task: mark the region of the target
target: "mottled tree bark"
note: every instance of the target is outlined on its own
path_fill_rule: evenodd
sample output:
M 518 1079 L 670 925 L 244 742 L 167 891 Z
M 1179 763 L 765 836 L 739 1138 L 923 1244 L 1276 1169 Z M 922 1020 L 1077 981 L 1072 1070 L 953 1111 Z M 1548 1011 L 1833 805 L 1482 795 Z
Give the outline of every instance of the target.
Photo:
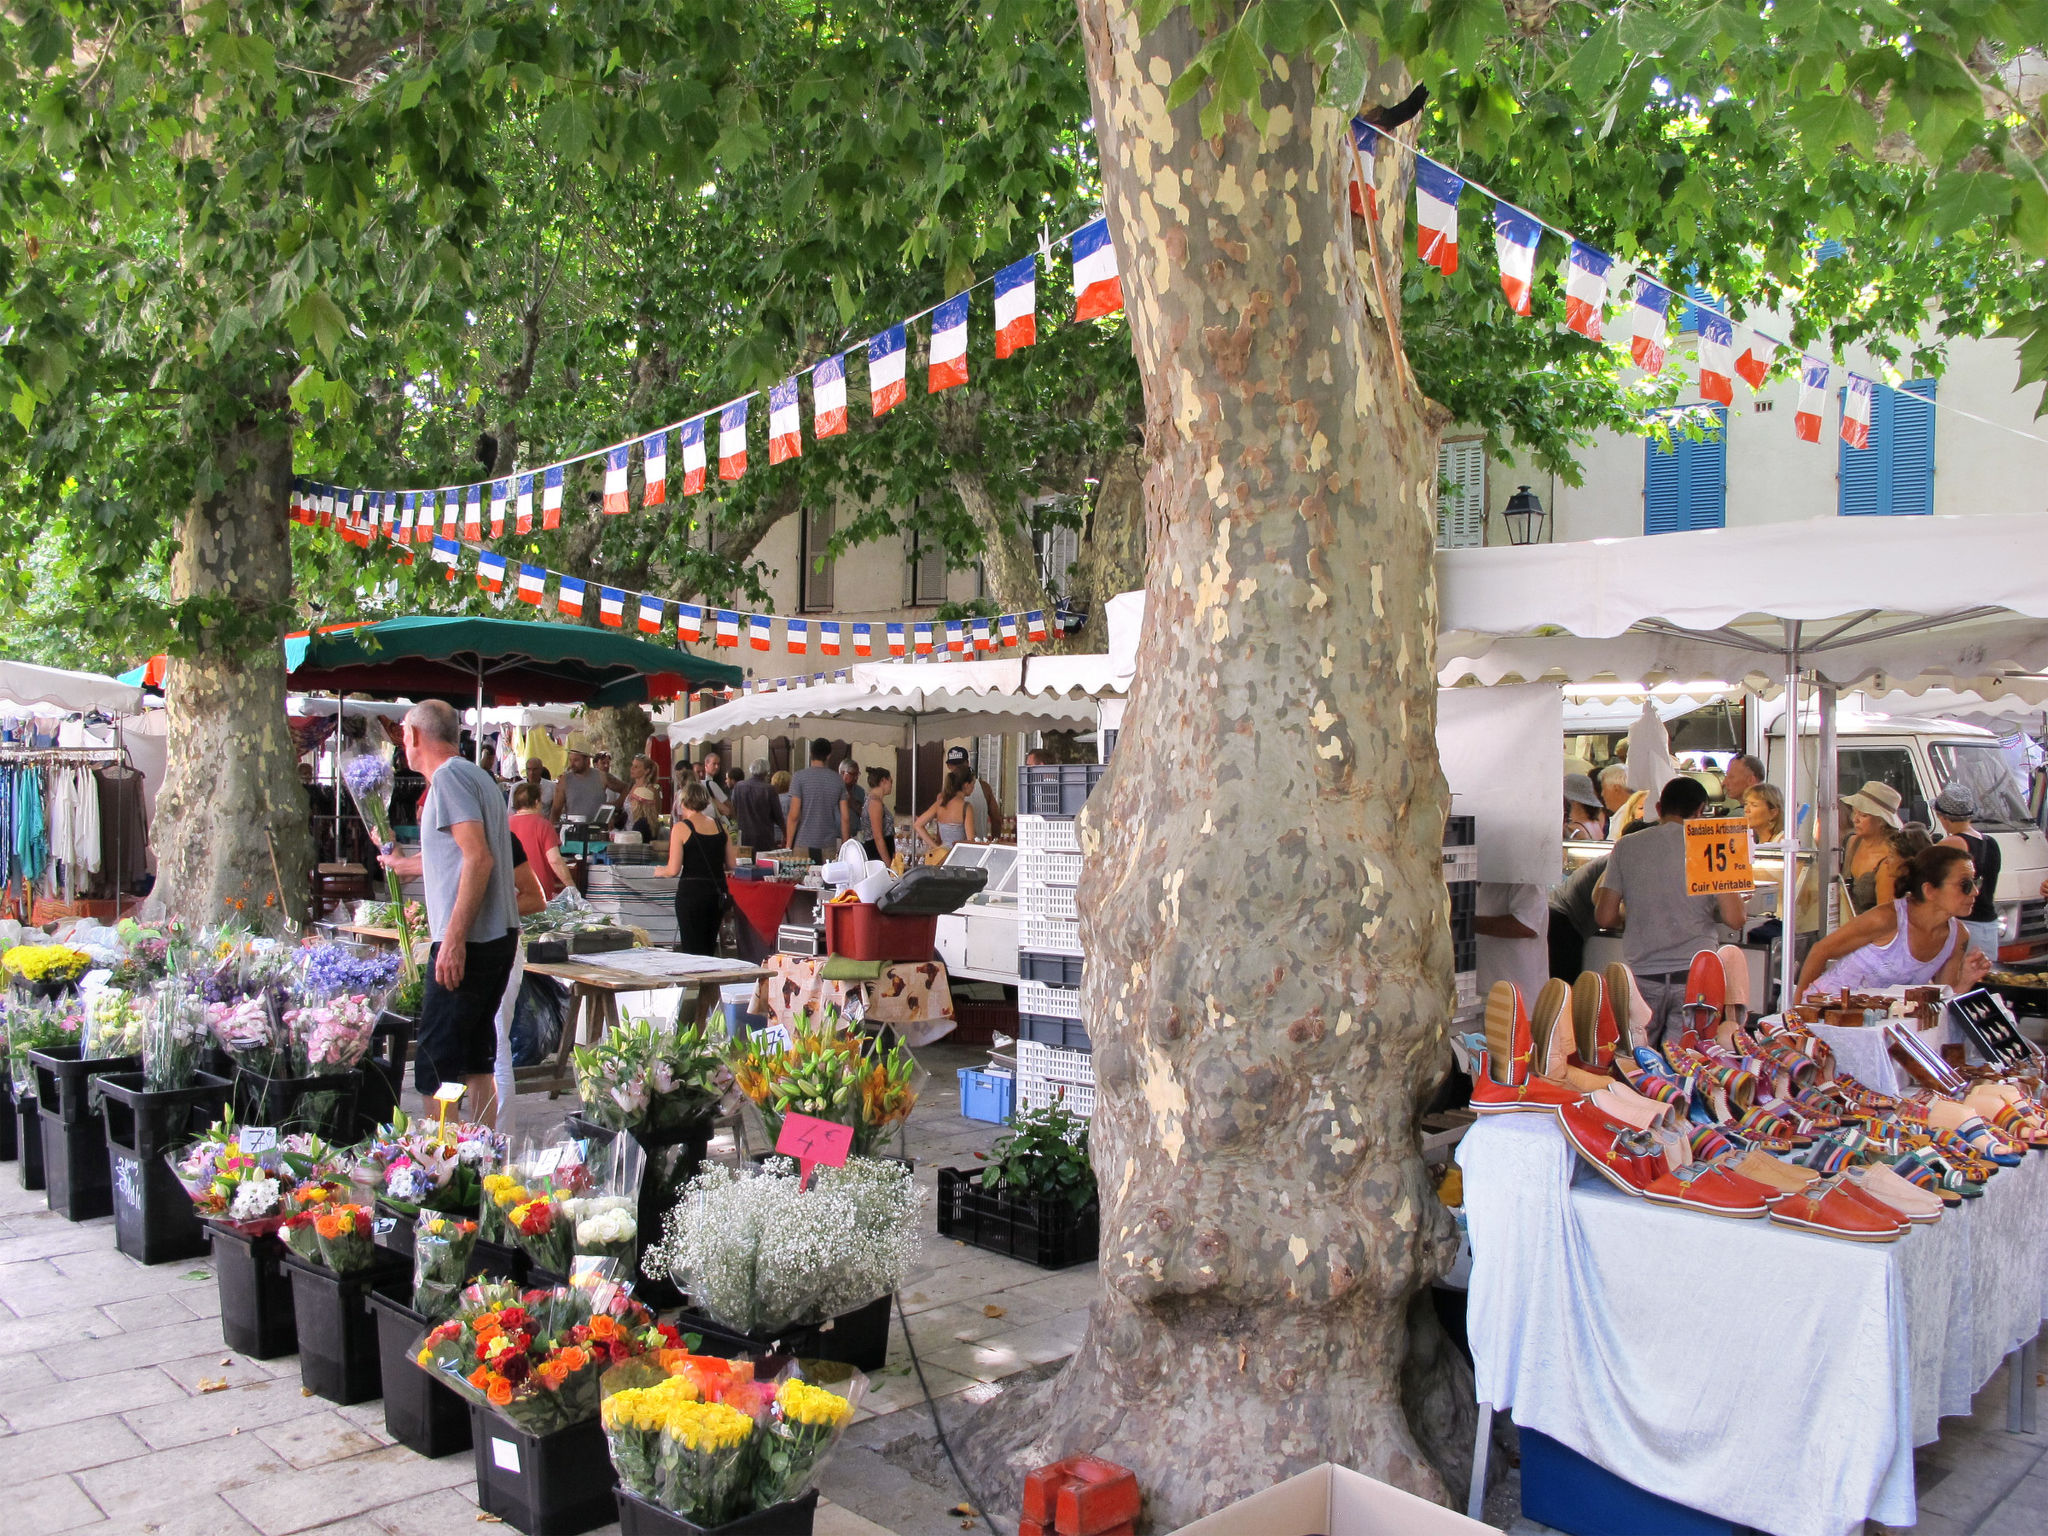
M 1316 106 L 1311 68 L 1281 60 L 1264 135 L 1239 118 L 1217 139 L 1199 137 L 1196 102 L 1169 113 L 1165 92 L 1201 44 L 1182 9 L 1144 37 L 1124 0 L 1080 0 L 1110 221 L 1146 397 L 1147 614 L 1122 749 L 1082 818 L 1084 1006 L 1100 1091 L 1092 1144 L 1102 1204 L 1102 1285 L 1082 1347 L 1036 1408 L 1028 1443 L 999 1471 L 982 1437 L 974 1460 L 986 1496 L 1013 1497 L 1017 1466 L 1090 1449 L 1137 1471 L 1150 1530 L 1167 1530 L 1312 1465 L 1332 1460 L 1436 1499 L 1446 1492 L 1403 1411 L 1410 1305 L 1453 1252 L 1453 1229 L 1426 1176 L 1415 1128 L 1416 1099 L 1444 1070 L 1452 959 L 1439 851 L 1447 798 L 1434 747 L 1432 518 L 1437 422 L 1413 385 L 1347 211 L 1351 157 L 1343 114 Z
M 1143 585 L 1146 571 L 1144 457 L 1137 445 L 1110 455 L 1101 467 L 1100 482 L 1072 576 L 1074 595 L 1086 607 L 1086 622 L 1066 648 L 1083 653 L 1101 653 L 1108 649 L 1107 602 L 1116 595 Z
M 195 498 L 185 517 L 171 579 L 174 599 L 231 597 L 240 614 L 278 614 L 270 643 L 238 652 L 202 630 L 195 658 L 170 660 L 166 681 L 168 760 L 153 833 L 162 897 L 171 915 L 199 925 L 237 918 L 274 929 L 281 917 L 305 920 L 313 855 L 306 799 L 287 722 L 281 622 L 292 596 L 292 560 L 287 512 L 291 466 L 288 428 L 248 421 L 218 437 L 211 467 L 217 486 Z

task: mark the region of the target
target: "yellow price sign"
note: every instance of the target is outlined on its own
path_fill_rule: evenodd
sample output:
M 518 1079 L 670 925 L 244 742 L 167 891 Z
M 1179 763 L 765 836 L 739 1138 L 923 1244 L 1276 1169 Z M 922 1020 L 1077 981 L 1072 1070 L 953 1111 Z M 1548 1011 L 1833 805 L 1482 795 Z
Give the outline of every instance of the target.
M 1750 840 L 1746 822 L 1735 818 L 1704 818 L 1685 821 L 1685 865 L 1688 896 L 1746 893 L 1755 887 L 1750 860 Z

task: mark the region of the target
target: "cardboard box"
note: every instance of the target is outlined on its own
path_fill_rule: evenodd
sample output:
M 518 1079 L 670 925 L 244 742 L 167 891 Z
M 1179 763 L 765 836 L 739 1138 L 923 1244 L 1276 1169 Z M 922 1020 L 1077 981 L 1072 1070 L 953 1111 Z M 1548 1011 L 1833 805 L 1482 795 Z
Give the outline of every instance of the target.
M 1476 1536 L 1492 1528 L 1345 1467 L 1326 1463 L 1181 1528 L 1175 1536 Z

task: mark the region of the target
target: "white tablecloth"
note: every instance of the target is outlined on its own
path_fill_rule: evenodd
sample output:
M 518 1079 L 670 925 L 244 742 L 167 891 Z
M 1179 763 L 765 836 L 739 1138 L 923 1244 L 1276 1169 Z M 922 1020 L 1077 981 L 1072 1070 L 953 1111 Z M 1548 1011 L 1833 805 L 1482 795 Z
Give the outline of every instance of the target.
M 1513 1115 L 1480 1120 L 1458 1147 L 1473 1262 L 1467 1315 L 1478 1397 L 1635 1484 L 1679 1503 L 1781 1536 L 1851 1536 L 1867 1518 L 1908 1526 L 1916 1517 L 1912 1447 L 1936 1438 L 1938 1416 L 1962 1413 L 2006 1353 L 2035 1334 L 2048 1311 L 2048 1156 L 2036 1154 L 1992 1180 L 1984 1197 L 1891 1244 L 1869 1245 L 1658 1206 L 1624 1195 L 1587 1171 L 1549 1116 Z
M 1891 1054 L 1883 1026 L 1832 1026 L 1817 1024 L 1808 1026 L 1812 1033 L 1827 1044 L 1834 1056 L 1837 1072 L 1851 1077 L 1876 1092 L 1896 1097 L 1911 1093 L 1918 1085 Z M 1920 1032 L 1920 1037 L 1937 1055 L 1942 1046 L 1964 1039 L 1944 1011 L 1941 1021 L 1934 1028 Z M 1980 1061 L 1980 1055 L 1973 1048 L 1966 1050 L 1966 1060 Z

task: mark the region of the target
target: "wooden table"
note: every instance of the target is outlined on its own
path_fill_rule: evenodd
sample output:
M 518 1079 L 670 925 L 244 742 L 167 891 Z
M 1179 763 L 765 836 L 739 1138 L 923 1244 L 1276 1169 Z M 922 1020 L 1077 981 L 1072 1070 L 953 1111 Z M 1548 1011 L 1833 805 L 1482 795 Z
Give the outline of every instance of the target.
M 515 1092 L 547 1092 L 551 1098 L 576 1088 L 571 1053 L 576 1045 L 594 1043 L 619 1017 L 617 998 L 622 994 L 680 988 L 699 996 L 704 988 L 759 981 L 769 974 L 760 966 L 734 961 L 716 970 L 706 970 L 675 977 L 651 976 L 607 966 L 603 957 L 559 962 L 527 962 L 526 971 L 566 982 L 571 986 L 570 1006 L 554 1061 L 514 1068 Z M 585 1023 L 589 1025 L 588 1038 L 582 1038 Z

